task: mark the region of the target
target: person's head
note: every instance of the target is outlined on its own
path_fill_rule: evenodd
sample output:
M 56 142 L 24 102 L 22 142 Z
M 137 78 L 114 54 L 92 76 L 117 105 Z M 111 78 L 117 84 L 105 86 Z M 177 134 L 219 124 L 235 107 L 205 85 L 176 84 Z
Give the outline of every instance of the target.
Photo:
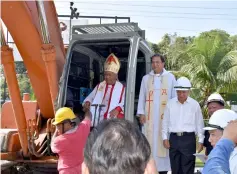
M 208 98 L 206 104 L 207 102 L 208 114 L 210 116 L 216 111 L 220 109 L 224 109 L 224 106 L 225 102 L 221 95 L 217 93 L 215 93 L 211 94 Z
M 60 135 L 71 129 L 75 127 L 76 123 L 76 117 L 71 109 L 66 107 L 64 107 L 59 109 L 58 109 L 55 115 L 55 119 L 53 123 L 56 127 L 56 129 L 59 135 Z
M 148 163 L 151 154 L 151 150 L 148 142 L 137 126 L 130 122 L 126 120 L 116 119 L 110 119 L 104 121 L 92 130 L 87 140 L 84 152 L 84 162 L 82 166 L 82 174 L 105 174 L 120 174 L 124 173 L 135 174 L 140 174 L 144 173 Z
M 118 78 L 118 75 L 117 74 L 110 71 L 105 71 L 104 74 L 104 78 L 106 82 L 108 85 L 112 85 L 115 84 Z
M 151 65 L 153 70 L 155 74 L 157 74 L 161 73 L 164 67 L 165 63 L 165 59 L 163 55 L 158 54 L 154 54 L 151 58 Z
M 189 92 L 191 88 L 191 84 L 188 78 L 184 77 L 180 77 L 177 81 L 175 87 L 174 87 L 177 93 L 177 96 L 180 103 L 184 103 L 187 99 L 189 95 Z
M 116 83 L 114 82 L 116 82 L 118 78 L 118 74 L 120 67 L 120 63 L 118 58 L 112 53 L 113 54 L 110 54 L 106 60 L 106 61 L 104 65 L 104 78 L 107 84 L 112 85 Z
M 216 145 L 216 144 L 222 136 L 223 135 L 223 131 L 227 125 L 230 121 L 235 120 L 237 119 L 237 115 L 234 111 L 227 109 L 220 109 L 216 111 L 215 111 L 209 120 L 207 127 L 204 128 L 204 130 L 208 130 L 210 134 L 209 141 L 213 147 L 214 146 Z

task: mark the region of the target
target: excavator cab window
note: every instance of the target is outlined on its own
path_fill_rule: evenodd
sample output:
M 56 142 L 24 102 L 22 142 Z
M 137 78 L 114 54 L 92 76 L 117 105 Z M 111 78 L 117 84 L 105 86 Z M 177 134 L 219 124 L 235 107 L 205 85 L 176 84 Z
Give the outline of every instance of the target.
M 65 76 L 64 79 L 68 79 L 65 84 L 67 91 L 64 91 L 62 95 L 66 95 L 64 106 L 72 107 L 76 115 L 78 115 L 81 120 L 80 116 L 83 115 L 82 106 L 83 101 L 89 94 L 100 82 L 104 80 L 104 63 L 109 54 L 113 53 L 120 59 L 121 67 L 118 76 L 119 81 L 125 85 L 127 85 L 126 81 L 129 75 L 128 72 L 128 65 L 130 52 L 131 48 L 131 43 L 128 39 L 119 40 L 111 41 L 107 40 L 101 41 L 101 40 L 90 42 L 92 41 L 84 42 L 76 42 L 71 48 L 71 52 L 71 56 L 67 58 L 68 74 L 64 73 Z M 139 47 L 137 51 L 137 69 L 135 77 L 135 92 L 134 109 L 134 113 L 136 113 L 137 106 L 140 89 L 140 85 L 143 77 L 149 70 L 147 64 L 147 56 L 141 48 Z

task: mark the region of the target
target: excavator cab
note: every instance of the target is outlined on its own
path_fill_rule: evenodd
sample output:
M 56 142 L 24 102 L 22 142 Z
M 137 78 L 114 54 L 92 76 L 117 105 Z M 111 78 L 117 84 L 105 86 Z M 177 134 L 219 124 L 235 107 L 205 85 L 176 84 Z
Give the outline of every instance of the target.
M 73 26 L 72 31 L 72 39 L 68 47 L 65 66 L 60 81 L 60 87 L 58 101 L 58 107 L 62 107 L 65 106 L 73 108 L 74 112 L 80 117 L 83 115 L 82 106 L 83 101 L 86 97 L 93 89 L 97 84 L 103 81 L 104 69 L 104 63 L 109 54 L 113 53 L 120 59 L 121 67 L 118 76 L 120 82 L 121 82 L 126 86 L 125 113 L 126 119 L 133 120 L 136 111 L 141 81 L 143 76 L 150 71 L 150 59 L 152 52 L 145 40 L 145 32 L 139 28 L 137 23 L 115 23 L 117 24 L 87 25 Z M 131 108 L 127 111 L 126 108 Z

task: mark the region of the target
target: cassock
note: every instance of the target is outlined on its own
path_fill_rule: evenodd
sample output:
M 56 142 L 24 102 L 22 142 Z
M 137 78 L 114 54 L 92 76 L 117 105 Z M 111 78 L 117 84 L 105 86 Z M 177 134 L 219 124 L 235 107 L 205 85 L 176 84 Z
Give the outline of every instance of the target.
M 118 110 L 119 112 L 117 118 L 124 118 L 124 106 L 125 88 L 123 84 L 118 81 L 113 85 L 109 85 L 104 81 L 103 81 L 95 87 L 93 91 L 90 94 L 84 101 L 84 103 L 86 102 L 90 102 L 91 106 L 92 105 L 98 105 L 98 107 L 93 106 L 89 107 L 92 114 L 92 126 L 95 126 L 100 122 L 105 119 L 111 118 L 109 113 L 114 109 Z M 100 105 L 104 105 L 101 108 Z
M 143 125 L 142 130 L 149 142 L 151 147 L 153 157 L 156 162 L 156 164 L 158 171 L 170 171 L 170 162 L 169 157 L 168 150 L 164 148 L 163 143 L 161 129 L 161 125 L 165 106 L 168 100 L 176 96 L 176 92 L 174 89 L 174 85 L 176 84 L 176 80 L 173 74 L 163 69 L 162 74 L 154 74 L 154 71 L 152 71 L 148 74 L 143 77 L 140 90 L 138 105 L 137 113 L 138 115 L 142 114 L 146 116 L 146 123 Z
M 94 89 L 84 101 L 83 103 L 88 102 L 90 103 L 90 110 L 92 114 L 92 126 L 95 127 L 100 122 L 105 119 L 107 119 L 111 118 L 110 116 L 110 112 L 115 109 L 120 112 L 119 113 L 116 118 L 124 118 L 124 107 L 125 89 L 124 85 L 118 81 L 116 81 L 114 85 L 109 85 L 104 81 L 103 81 L 94 88 Z M 104 71 L 111 72 L 118 74 L 118 72 L 120 68 L 120 63 L 118 58 L 112 53 L 111 53 L 106 60 L 104 66 Z

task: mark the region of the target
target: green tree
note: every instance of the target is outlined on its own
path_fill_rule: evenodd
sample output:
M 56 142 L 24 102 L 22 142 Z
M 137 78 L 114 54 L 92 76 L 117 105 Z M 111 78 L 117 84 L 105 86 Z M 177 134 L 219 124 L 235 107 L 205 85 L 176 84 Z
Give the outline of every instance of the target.
M 195 37 L 183 37 L 173 36 L 173 43 L 171 43 L 169 47 L 169 51 L 167 55 L 167 69 L 169 69 L 173 71 L 176 71 L 182 74 L 183 73 L 179 72 L 180 68 L 183 66 L 183 62 L 178 60 L 179 56 L 183 51 L 187 49 L 189 45 L 193 42 L 194 38 Z
M 25 74 L 27 71 L 23 62 L 24 61 L 19 61 L 15 62 L 16 75 L 17 74 Z
M 236 92 L 237 80 L 237 51 L 231 51 L 230 42 L 228 35 L 221 31 L 219 32 L 215 30 L 208 32 L 202 33 L 199 37 L 195 39 L 193 44 L 192 44 L 184 51 L 180 55 L 178 59 L 183 65 L 181 71 L 188 74 L 193 85 L 199 92 L 199 97 L 197 97 L 200 102 L 202 108 L 206 100 L 209 95 L 214 92 L 227 93 L 232 92 Z
M 35 100 L 35 96 L 31 85 L 30 80 L 27 74 L 27 71 L 25 67 L 23 62 L 15 62 L 16 75 L 17 77 L 18 83 L 20 90 L 20 94 L 23 98 L 23 93 L 29 93 L 31 97 L 31 100 Z M 0 69 L 1 77 L 0 75 L 1 85 L 1 100 L 4 101 L 10 99 L 8 89 L 8 87 L 5 82 L 5 78 L 3 70 L 3 68 L 1 65 Z
M 158 44 L 151 44 L 151 46 L 154 52 L 159 53 L 165 56 L 166 58 L 166 66 L 165 64 L 166 69 L 170 70 L 175 71 L 178 71 L 182 65 L 181 63 L 177 61 L 177 59 L 183 50 L 185 50 L 189 44 L 193 42 L 194 37 L 189 36 L 187 37 L 181 37 L 176 35 L 178 34 L 175 33 L 173 34 L 165 34 L 162 39 Z M 177 73 L 179 72 L 175 72 Z
M 167 56 L 169 52 L 171 42 L 172 40 L 172 36 L 174 35 L 165 34 L 162 39 L 162 41 L 157 44 L 157 49 L 156 47 L 157 52 L 167 57 Z
M 232 36 L 230 37 L 230 41 L 231 49 L 233 50 L 237 50 L 237 35 Z

